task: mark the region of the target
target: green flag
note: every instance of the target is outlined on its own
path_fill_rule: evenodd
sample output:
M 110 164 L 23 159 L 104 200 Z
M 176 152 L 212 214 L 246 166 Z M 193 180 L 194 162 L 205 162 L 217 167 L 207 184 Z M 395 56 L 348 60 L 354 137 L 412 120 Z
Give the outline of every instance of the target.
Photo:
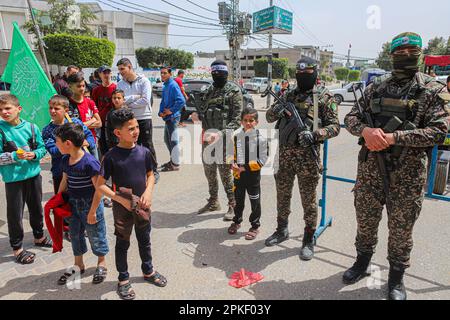
M 9 58 L 1 80 L 11 84 L 10 92 L 18 97 L 20 103 L 23 109 L 20 117 L 24 119 L 36 124 L 41 129 L 49 123 L 51 119 L 48 110 L 48 102 L 51 97 L 57 93 L 22 34 L 16 22 L 13 23 L 14 28 L 12 46 Z

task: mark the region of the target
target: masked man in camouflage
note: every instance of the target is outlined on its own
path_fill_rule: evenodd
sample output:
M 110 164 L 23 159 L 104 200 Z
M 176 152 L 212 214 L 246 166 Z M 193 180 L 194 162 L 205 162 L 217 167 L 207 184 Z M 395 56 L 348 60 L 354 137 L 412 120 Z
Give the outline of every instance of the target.
M 443 142 L 448 128 L 445 107 L 448 102 L 444 100 L 443 92 L 445 85 L 437 82 L 432 78 L 419 72 L 419 62 L 422 51 L 422 38 L 417 34 L 408 32 L 399 35 L 392 40 L 391 53 L 394 69 L 392 76 L 385 79 L 377 79 L 365 89 L 365 99 L 361 98 L 359 102 L 364 110 L 372 118 L 375 128 L 370 128 L 364 117 L 360 114 L 357 104 L 345 118 L 348 132 L 360 138 L 363 146 L 359 154 L 357 180 L 354 190 L 356 215 L 358 226 L 356 240 L 357 259 L 353 266 L 344 273 L 343 281 L 348 284 L 354 283 L 367 275 L 367 269 L 376 246 L 378 226 L 382 216 L 383 206 L 387 207 L 389 232 L 388 247 L 388 258 L 390 265 L 388 280 L 389 300 L 406 300 L 406 294 L 403 278 L 404 272 L 410 265 L 410 255 L 413 245 L 412 233 L 414 225 L 420 213 L 424 197 L 423 190 L 427 177 L 427 149 Z M 377 160 L 377 152 L 381 152 L 385 160 L 386 175 L 384 181 Z
M 337 136 L 340 131 L 340 126 L 337 113 L 337 108 L 333 98 L 329 91 L 323 86 L 317 87 L 318 105 L 318 129 L 313 131 L 314 113 L 313 89 L 317 81 L 318 73 L 316 61 L 306 57 L 298 61 L 296 70 L 297 88 L 286 95 L 286 101 L 294 104 L 301 118 L 309 130 L 290 135 L 286 142 L 280 139 L 279 154 L 279 167 L 275 175 L 277 194 L 277 207 L 278 215 L 277 220 L 278 226 L 276 232 L 265 241 L 266 246 L 272 246 L 280 243 L 288 239 L 288 218 L 291 212 L 290 205 L 295 178 L 297 176 L 304 214 L 305 227 L 302 247 L 300 251 L 300 258 L 307 261 L 312 259 L 314 254 L 314 238 L 318 217 L 318 206 L 316 198 L 316 190 L 320 175 L 320 159 L 314 159 L 311 148 L 315 148 L 320 155 L 320 144 L 326 140 Z M 269 123 L 277 122 L 276 127 L 279 131 L 281 137 L 287 125 L 287 119 L 281 105 L 275 104 L 267 111 L 266 118 Z
M 205 206 L 198 211 L 198 214 L 220 210 L 220 204 L 218 198 L 218 191 L 217 170 L 218 170 L 226 193 L 228 198 L 228 210 L 224 217 L 224 221 L 232 221 L 234 214 L 235 200 L 233 190 L 233 179 L 231 169 L 231 162 L 228 163 L 226 158 L 226 136 L 231 142 L 233 131 L 240 127 L 240 118 L 243 102 L 243 97 L 242 92 L 239 86 L 233 82 L 228 81 L 228 71 L 226 63 L 220 60 L 215 60 L 211 66 L 213 83 L 208 89 L 204 97 L 198 112 L 199 119 L 202 121 L 203 137 L 203 155 L 202 155 L 204 170 L 208 182 L 210 198 Z M 209 149 L 215 145 L 219 145 L 222 147 L 216 147 L 212 154 Z M 223 150 L 223 157 L 216 155 L 219 150 Z M 230 151 L 232 154 L 233 150 L 231 145 Z

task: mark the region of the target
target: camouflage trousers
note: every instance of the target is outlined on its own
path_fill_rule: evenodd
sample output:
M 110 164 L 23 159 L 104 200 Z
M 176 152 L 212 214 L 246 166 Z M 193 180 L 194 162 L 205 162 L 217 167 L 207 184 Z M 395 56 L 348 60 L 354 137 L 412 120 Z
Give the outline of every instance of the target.
M 277 194 L 277 202 L 278 222 L 287 224 L 289 216 L 291 212 L 291 201 L 295 178 L 297 177 L 304 215 L 305 226 L 309 228 L 315 229 L 317 224 L 318 210 L 318 206 L 316 196 L 316 191 L 320 175 L 310 150 L 306 150 L 295 147 L 284 147 L 282 146 L 279 151 L 279 168 L 275 175 Z
M 210 198 L 218 199 L 218 186 L 217 171 L 218 171 L 226 194 L 230 204 L 234 205 L 235 199 L 233 189 L 233 178 L 230 164 L 222 163 L 215 163 L 217 162 L 209 163 L 205 162 L 204 153 L 202 157 L 204 172 L 208 182 L 209 192 Z M 206 146 L 207 145 L 203 144 L 203 151 Z
M 388 196 L 384 196 L 383 183 L 374 154 L 370 153 L 367 162 L 359 162 L 358 167 L 357 180 L 354 190 L 357 225 L 356 248 L 358 252 L 374 253 L 378 239 L 377 235 L 379 223 L 382 218 L 383 207 L 387 206 L 389 235 L 388 242 L 388 260 L 392 264 L 406 268 L 410 267 L 410 256 L 413 246 L 413 227 L 419 216 L 424 198 L 423 188 L 426 182 L 426 156 L 406 156 L 402 165 L 390 173 L 390 187 Z

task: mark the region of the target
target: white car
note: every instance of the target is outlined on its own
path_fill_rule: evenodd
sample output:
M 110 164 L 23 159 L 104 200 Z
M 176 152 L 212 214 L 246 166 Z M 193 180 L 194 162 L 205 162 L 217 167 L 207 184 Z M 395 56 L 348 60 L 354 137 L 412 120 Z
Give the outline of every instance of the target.
M 365 90 L 365 82 L 352 82 L 339 89 L 334 89 L 330 90 L 331 94 L 333 94 L 334 97 L 337 104 L 341 104 L 343 102 L 355 102 L 355 98 L 353 92 L 352 93 L 352 88 L 354 84 L 362 83 L 362 90 Z M 358 89 L 356 93 L 358 98 L 358 100 L 361 96 L 361 95 Z
M 244 84 L 244 89 L 246 89 L 248 91 L 252 91 L 257 93 L 261 93 L 265 91 L 267 89 L 268 85 L 268 78 L 254 77 L 253 78 Z
M 446 76 L 438 76 L 437 75 L 436 80 L 446 83 L 447 81 L 447 77 L 448 79 L 449 75 L 444 75 Z

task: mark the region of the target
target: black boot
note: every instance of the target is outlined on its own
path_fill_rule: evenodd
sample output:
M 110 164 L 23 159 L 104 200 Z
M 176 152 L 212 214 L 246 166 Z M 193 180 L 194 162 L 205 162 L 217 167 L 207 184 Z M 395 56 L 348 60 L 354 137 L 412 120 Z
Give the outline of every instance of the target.
M 273 235 L 266 239 L 265 244 L 266 246 L 270 247 L 281 243 L 285 241 L 289 238 L 288 225 L 287 221 L 285 221 L 278 219 L 278 225 L 277 229 Z
M 310 229 L 312 228 L 305 227 L 304 231 L 303 242 L 302 247 L 300 251 L 300 259 L 306 261 L 308 261 L 312 259 L 314 255 L 314 239 L 315 229 Z
M 352 267 L 345 271 L 344 275 L 343 276 L 343 282 L 346 284 L 353 284 L 357 282 L 363 278 L 371 274 L 367 272 L 367 269 L 370 263 L 372 255 L 372 253 L 368 253 L 358 252 L 356 261 L 353 265 Z
M 389 300 L 407 300 L 407 295 L 406 290 L 403 281 L 403 276 L 405 270 L 403 266 L 399 266 L 391 264 L 389 272 L 388 283 L 389 294 L 388 296 Z

